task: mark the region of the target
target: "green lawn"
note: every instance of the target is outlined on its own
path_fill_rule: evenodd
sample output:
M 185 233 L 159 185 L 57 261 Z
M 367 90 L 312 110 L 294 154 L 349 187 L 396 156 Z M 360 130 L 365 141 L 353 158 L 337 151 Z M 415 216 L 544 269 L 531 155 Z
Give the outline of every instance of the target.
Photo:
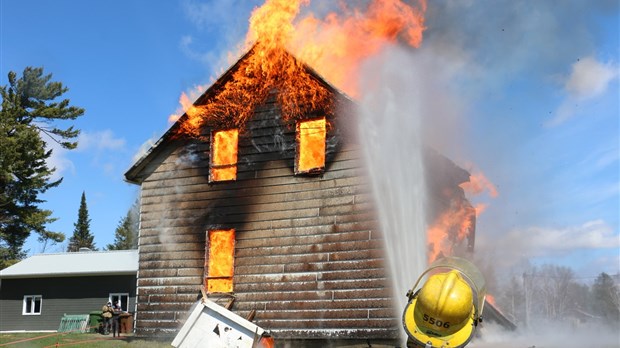
M 78 333 L 8 333 L 6 334 L 0 334 L 0 347 L 15 348 L 32 348 L 47 347 L 51 348 L 58 347 L 78 347 L 110 348 L 114 347 L 133 348 L 171 348 L 170 341 L 163 341 L 149 340 L 122 335 L 120 338 L 114 338 L 110 335 L 104 336 L 104 335 L 88 333 L 84 334 Z

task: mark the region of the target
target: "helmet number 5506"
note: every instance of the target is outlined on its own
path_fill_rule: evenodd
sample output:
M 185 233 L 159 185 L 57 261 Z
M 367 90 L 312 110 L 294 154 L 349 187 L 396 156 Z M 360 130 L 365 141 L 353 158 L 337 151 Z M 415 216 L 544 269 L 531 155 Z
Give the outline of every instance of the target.
M 428 324 L 434 325 L 438 327 L 448 328 L 450 327 L 450 323 L 448 322 L 444 322 L 440 320 L 434 318 L 425 313 L 424 315 L 423 313 L 423 319 L 424 321 L 430 323 Z

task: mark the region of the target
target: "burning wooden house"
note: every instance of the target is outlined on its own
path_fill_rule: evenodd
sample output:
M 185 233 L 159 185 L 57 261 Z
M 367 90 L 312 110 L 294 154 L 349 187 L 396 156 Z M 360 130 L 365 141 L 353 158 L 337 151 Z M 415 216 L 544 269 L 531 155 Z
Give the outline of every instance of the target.
M 127 181 L 141 186 L 141 199 L 137 293 L 136 334 L 141 335 L 175 335 L 203 287 L 211 300 L 235 298 L 232 311 L 244 317 L 255 311 L 254 322 L 272 334 L 277 341 L 329 340 L 385 342 L 397 338 L 401 329 L 399 309 L 395 309 L 384 263 L 383 243 L 370 186 L 356 135 L 348 130 L 355 121 L 355 103 L 331 86 L 312 70 L 283 50 L 263 50 L 257 44 L 219 78 L 143 157 L 125 173 Z M 428 184 L 431 201 L 430 218 L 434 219 L 456 203 L 471 208 L 458 185 L 468 180 L 468 173 L 437 153 L 427 151 L 425 157 L 432 179 Z M 280 64 L 276 69 L 263 70 L 261 64 Z M 464 244 L 473 242 L 473 223 Z

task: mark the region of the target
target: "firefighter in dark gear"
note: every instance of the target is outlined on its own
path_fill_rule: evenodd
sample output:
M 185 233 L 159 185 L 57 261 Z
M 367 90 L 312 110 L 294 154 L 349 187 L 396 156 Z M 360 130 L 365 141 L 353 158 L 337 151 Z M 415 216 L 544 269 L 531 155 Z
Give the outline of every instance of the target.
M 101 332 L 105 335 L 109 334 L 111 327 L 112 323 L 113 311 L 112 304 L 111 302 L 107 302 L 107 304 L 102 307 L 103 327 L 103 332 Z
M 118 300 L 116 300 L 112 308 L 113 309 L 112 314 L 112 329 L 113 337 L 119 336 L 120 338 L 120 314 L 122 313 L 122 309 Z

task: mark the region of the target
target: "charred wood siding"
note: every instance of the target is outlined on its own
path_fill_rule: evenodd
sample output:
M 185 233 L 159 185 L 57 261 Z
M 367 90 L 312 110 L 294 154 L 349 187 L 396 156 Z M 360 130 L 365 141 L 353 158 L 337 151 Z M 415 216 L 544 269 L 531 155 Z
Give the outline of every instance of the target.
M 199 293 L 204 273 L 206 231 L 217 228 L 235 228 L 236 234 L 233 311 L 243 316 L 256 309 L 255 323 L 281 338 L 389 338 L 394 337 L 398 323 L 392 313 L 382 254 L 382 241 L 374 211 L 369 185 L 358 148 L 335 126 L 328 131 L 326 170 L 322 175 L 294 176 L 295 125 L 282 125 L 275 105 L 266 103 L 239 135 L 238 176 L 236 182 L 208 184 L 209 143 L 170 141 L 144 170 L 147 174 L 142 184 L 137 310 L 137 334 L 144 335 L 175 333 Z

